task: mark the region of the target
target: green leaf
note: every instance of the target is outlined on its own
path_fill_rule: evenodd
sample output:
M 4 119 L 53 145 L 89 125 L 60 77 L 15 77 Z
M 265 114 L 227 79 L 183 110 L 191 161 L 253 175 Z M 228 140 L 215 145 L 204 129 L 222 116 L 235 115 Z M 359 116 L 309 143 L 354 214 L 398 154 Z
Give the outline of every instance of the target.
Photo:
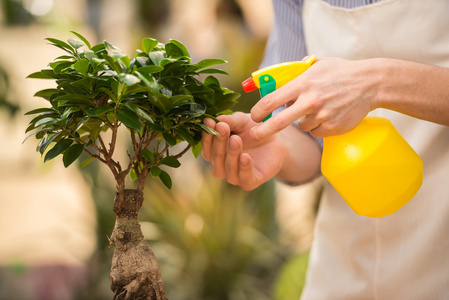
M 198 123 L 198 124 L 204 132 L 217 136 L 219 136 L 219 133 L 213 129 L 206 125 L 202 123 Z
M 27 76 L 26 78 L 39 79 L 55 79 L 54 75 L 53 70 L 48 70 L 46 71 L 51 71 L 52 74 L 53 72 L 53 76 L 48 72 L 41 72 L 45 70 L 43 70 L 41 71 L 35 72 Z
M 63 163 L 66 168 L 72 164 L 82 153 L 84 149 L 84 145 L 82 144 L 75 144 L 71 146 L 66 150 L 65 151 L 63 155 Z
M 87 113 L 90 117 L 97 116 L 113 110 L 112 108 L 105 106 L 103 107 L 96 107 L 88 110 Z
M 89 157 L 83 161 L 80 165 L 80 166 L 78 167 L 83 168 L 90 164 L 95 158 L 93 157 Z
M 136 71 L 135 73 L 144 84 L 151 89 L 154 93 L 158 93 L 159 89 L 159 86 L 155 78 L 149 74 L 141 74 L 140 72 Z
M 172 101 L 172 106 L 177 106 L 183 103 L 192 102 L 193 102 L 193 96 L 189 95 L 176 95 L 171 97 L 170 98 L 171 103 Z
M 46 38 L 46 40 L 50 41 L 52 43 L 56 46 L 57 46 L 62 49 L 65 50 L 70 53 L 75 53 L 74 49 L 68 44 L 66 42 L 53 38 Z
M 171 134 L 164 132 L 163 135 L 164 140 L 165 140 L 170 147 L 171 147 L 177 144 L 177 142 L 176 138 L 174 138 Z
M 146 149 L 142 149 L 141 152 L 142 156 L 150 162 L 150 163 L 154 161 L 155 158 L 153 152 L 149 151 L 151 150 Z
M 74 31 L 69 31 L 72 33 L 76 36 L 82 41 L 83 41 L 85 45 L 87 45 L 88 48 L 91 49 L 91 46 L 87 39 L 79 33 Z
M 91 80 L 93 79 L 86 77 L 82 78 L 82 79 L 71 82 L 71 85 L 77 87 L 84 89 L 86 92 L 90 91 L 91 87 Z
M 172 43 L 168 43 L 165 45 L 165 49 L 168 57 L 173 58 L 180 58 L 184 56 L 182 51 L 179 47 Z
M 144 38 L 142 42 L 142 47 L 143 45 L 144 52 L 149 53 L 151 53 L 149 52 L 155 48 L 158 44 L 159 43 L 158 40 L 151 38 Z
M 202 144 L 203 143 L 199 142 L 193 146 L 192 145 L 192 149 L 191 149 L 193 154 L 195 158 L 198 158 L 202 151 Z
M 75 70 L 84 75 L 86 75 L 89 69 L 90 64 L 88 60 L 87 59 L 84 59 L 77 61 L 73 66 Z
M 62 133 L 58 133 L 48 138 L 50 139 L 45 140 L 45 138 L 41 139 L 41 142 L 43 142 L 39 144 L 36 150 L 37 150 L 42 154 L 43 154 L 49 145 L 59 137 L 63 134 Z
M 81 109 L 77 107 L 68 107 L 68 108 L 63 111 L 65 112 L 61 115 L 61 119 L 66 119 L 69 115 L 74 113 L 80 111 Z
M 143 75 L 156 73 L 162 71 L 164 68 L 160 66 L 153 65 L 149 65 L 147 66 L 141 67 L 136 70 L 136 72 L 138 72 Z
M 158 93 L 156 94 L 150 94 L 149 96 L 149 100 L 159 108 L 162 110 L 166 113 L 170 110 L 172 106 L 172 102 L 171 102 L 169 97 L 163 94 Z
M 164 59 L 165 59 L 165 52 L 161 51 L 153 51 L 155 52 L 150 52 L 148 55 L 150 59 L 153 63 L 154 65 L 159 66 L 161 61 Z
M 68 68 L 74 64 L 74 62 L 72 61 L 57 61 L 59 62 L 54 62 L 49 64 L 52 69 L 53 69 L 55 74 L 60 74 L 64 69 Z
M 59 121 L 55 118 L 51 117 L 47 117 L 42 119 L 41 119 L 35 123 L 35 127 L 38 127 L 42 125 L 55 124 Z
M 160 179 L 167 188 L 170 189 L 172 188 L 172 181 L 168 173 L 162 170 L 160 171 L 159 177 Z
M 155 166 L 151 167 L 150 171 L 151 173 L 153 178 L 154 178 L 160 175 L 160 174 L 162 170 L 158 167 Z
M 44 113 L 53 113 L 55 112 L 54 109 L 50 108 L 40 108 L 36 109 L 29 111 L 23 115 L 28 115 Z
M 205 69 L 198 72 L 198 74 L 217 74 L 230 75 L 227 72 L 220 69 L 216 69 L 212 68 L 210 69 Z
M 137 180 L 138 178 L 136 173 L 134 169 L 131 169 L 129 175 L 130 175 L 130 179 L 133 181 Z
M 204 81 L 204 85 L 210 87 L 208 86 L 213 86 L 220 87 L 220 83 L 219 83 L 218 79 L 213 76 L 208 76 Z
M 174 125 L 173 121 L 169 120 L 166 120 L 163 125 L 164 129 L 167 130 L 171 129 Z
M 120 58 L 126 55 L 124 53 L 122 50 L 115 46 L 111 44 L 106 41 L 104 41 L 105 49 L 106 49 L 109 56 L 112 57 L 113 60 L 116 61 Z
M 200 66 L 200 70 L 201 69 L 207 68 L 214 65 L 223 64 L 227 63 L 227 61 L 220 59 L 204 59 L 197 63 L 198 66 Z
M 115 62 L 113 58 L 110 56 L 105 54 L 103 57 L 106 61 L 110 68 L 114 71 L 121 74 L 122 70 L 119 64 Z
M 34 94 L 34 97 L 41 97 L 47 100 L 50 100 L 50 97 L 54 94 L 60 92 L 56 89 L 44 89 L 39 91 Z
M 63 139 L 58 142 L 55 145 L 52 149 L 48 151 L 46 155 L 45 154 L 44 162 L 46 162 L 54 158 L 59 155 L 67 149 L 73 142 L 73 140 L 69 139 Z
M 77 125 L 74 130 L 74 132 L 76 132 L 82 128 L 89 120 L 90 118 L 88 117 L 86 117 L 82 119 Z
M 170 39 L 169 41 L 170 43 L 175 45 L 181 50 L 182 54 L 182 56 L 190 57 L 190 55 L 188 51 L 184 45 L 179 41 L 174 39 Z
M 122 69 L 127 70 L 128 70 L 131 64 L 131 61 L 129 57 L 125 55 L 125 56 L 120 57 L 118 61 L 118 63 L 122 65 Z
M 129 103 L 125 103 L 124 106 L 125 106 L 134 112 L 138 115 L 143 119 L 151 123 L 154 123 L 154 120 L 142 109 L 137 106 L 137 105 Z
M 161 164 L 166 165 L 173 168 L 177 168 L 182 164 L 179 161 L 179 160 L 172 156 L 168 156 L 163 158 L 158 162 Z
M 26 140 L 27 140 L 31 137 L 38 134 L 43 132 L 47 130 L 48 129 L 41 129 L 37 130 L 34 132 L 30 134 L 23 140 L 22 144 L 26 142 Z
M 193 138 L 188 131 L 183 128 L 179 127 L 175 129 L 175 132 L 180 136 L 187 142 L 191 145 L 194 145 L 194 141 Z
M 82 105 L 93 106 L 93 102 L 92 101 L 89 97 L 79 94 L 66 94 L 68 95 L 63 95 L 56 98 L 53 101 L 58 103 L 59 106 L 78 105 Z
M 78 49 L 86 44 L 82 41 L 82 40 L 74 38 L 70 38 L 69 37 L 68 42 L 74 49 Z
M 118 120 L 124 124 L 127 128 L 141 132 L 142 130 L 142 123 L 140 119 L 136 113 L 128 109 L 119 109 L 121 110 L 117 110 L 117 116 Z
M 131 86 L 136 84 L 140 82 L 141 81 L 138 77 L 131 74 L 125 74 L 121 73 L 123 74 L 119 74 L 119 77 L 126 85 Z

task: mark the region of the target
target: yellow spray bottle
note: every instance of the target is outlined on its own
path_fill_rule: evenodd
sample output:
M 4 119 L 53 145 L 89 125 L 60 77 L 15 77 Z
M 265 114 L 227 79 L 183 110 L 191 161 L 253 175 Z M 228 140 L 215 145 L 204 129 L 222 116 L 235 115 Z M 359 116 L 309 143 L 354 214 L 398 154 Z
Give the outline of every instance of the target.
M 356 128 L 344 134 L 323 138 L 324 145 L 321 164 L 321 172 L 353 210 L 358 214 L 370 217 L 383 217 L 394 213 L 412 199 L 421 186 L 423 177 L 423 164 L 421 159 L 400 134 L 388 119 L 377 117 L 366 117 Z M 251 77 L 242 84 L 245 91 L 248 92 L 260 88 L 261 98 L 270 93 L 301 74 L 311 66 L 316 57 L 312 56 L 304 61 L 289 62 L 270 66 L 252 73 Z

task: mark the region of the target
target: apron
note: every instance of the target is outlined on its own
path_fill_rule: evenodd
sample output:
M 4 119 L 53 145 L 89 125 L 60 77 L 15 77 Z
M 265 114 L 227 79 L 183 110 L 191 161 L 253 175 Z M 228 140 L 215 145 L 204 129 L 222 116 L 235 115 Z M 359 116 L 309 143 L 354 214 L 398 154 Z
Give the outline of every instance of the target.
M 356 215 L 332 187 L 326 183 L 316 223 L 314 241 L 312 246 L 306 283 L 301 299 L 342 299 L 346 300 L 357 299 L 449 299 L 449 127 L 416 119 L 391 111 L 379 109 L 369 114 L 387 117 L 424 161 L 422 187 L 411 201 L 392 215 L 377 219 Z M 333 56 L 351 59 L 364 59 L 378 57 L 396 58 L 449 67 L 449 1 L 441 0 L 428 1 L 420 0 L 387 0 L 352 9 L 331 6 L 322 0 L 305 0 L 303 10 L 303 26 L 308 53 L 320 56 Z

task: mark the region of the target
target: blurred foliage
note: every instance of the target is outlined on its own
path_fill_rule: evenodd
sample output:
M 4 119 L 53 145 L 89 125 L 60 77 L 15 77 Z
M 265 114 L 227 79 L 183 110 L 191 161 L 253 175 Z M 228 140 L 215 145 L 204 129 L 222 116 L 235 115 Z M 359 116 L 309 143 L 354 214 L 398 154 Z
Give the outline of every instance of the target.
M 142 227 L 160 263 L 169 299 L 182 299 L 235 300 L 240 299 L 255 300 L 271 299 L 271 286 L 278 268 L 282 263 L 284 251 L 277 238 L 278 229 L 276 225 L 273 186 L 270 182 L 251 192 L 246 192 L 221 180 L 208 176 L 211 171 L 207 168 L 201 172 L 203 178 L 198 178 L 198 186 L 192 186 L 190 192 L 174 188 L 170 193 L 157 182 L 151 181 L 147 187 L 151 192 L 145 202 L 141 213 Z
M 1 5 L 3 8 L 5 25 L 9 26 L 18 25 L 28 25 L 36 21 L 32 14 L 30 14 L 24 7 L 23 0 L 1 0 Z
M 19 106 L 16 101 L 15 103 L 10 100 L 10 99 L 15 97 L 11 95 L 11 88 L 10 83 L 9 76 L 5 69 L 0 65 L 0 110 L 1 110 L 5 109 L 10 116 L 14 116 L 18 111 L 20 107 Z
M 308 253 L 300 253 L 289 258 L 282 268 L 274 286 L 274 300 L 284 300 L 299 299 L 305 284 L 306 272 L 309 260 L 309 256 Z

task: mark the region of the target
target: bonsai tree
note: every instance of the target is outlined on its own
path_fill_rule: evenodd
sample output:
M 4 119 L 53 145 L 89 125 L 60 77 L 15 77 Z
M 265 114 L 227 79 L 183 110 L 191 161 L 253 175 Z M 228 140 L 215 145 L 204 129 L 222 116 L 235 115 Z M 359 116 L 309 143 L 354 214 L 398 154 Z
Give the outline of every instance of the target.
M 26 115 L 35 115 L 26 131 L 31 133 L 26 139 L 33 136 L 38 140 L 37 150 L 44 158 L 44 163 L 61 155 L 65 168 L 81 157 L 86 158 L 79 166 L 84 167 L 95 159 L 109 168 L 116 182 L 116 195 L 112 206 L 116 216 L 116 223 L 109 241 L 114 250 L 110 275 L 111 287 L 115 299 L 166 299 L 160 268 L 150 247 L 144 239 L 138 220 L 138 213 L 144 199 L 143 191 L 148 176 L 160 179 L 169 189 L 173 185 L 170 176 L 161 166 L 176 168 L 180 166 L 179 158 L 191 148 L 196 157 L 201 153 L 201 133 L 218 134 L 202 123 L 205 117 L 215 117 L 220 114 L 227 113 L 240 95 L 222 87 L 214 75 L 209 75 L 202 81 L 198 78 L 200 74 L 227 74 L 222 70 L 210 67 L 226 62 L 219 59 L 206 59 L 192 64 L 189 53 L 183 44 L 175 40 L 163 44 L 152 38 L 142 39 L 142 50 L 138 50 L 133 58 L 128 57 L 117 47 L 107 42 L 92 46 L 80 33 L 72 32 L 76 37 L 64 41 L 52 38 L 46 38 L 50 43 L 67 53 L 49 63 L 49 68 L 30 74 L 28 78 L 55 80 L 56 88 L 39 90 L 35 95 L 48 101 L 50 105 L 30 111 Z M 116 149 L 118 144 L 128 146 L 127 159 L 117 160 Z M 187 142 L 185 148 L 176 152 L 171 148 L 181 142 Z M 125 135 L 118 131 L 128 131 Z

